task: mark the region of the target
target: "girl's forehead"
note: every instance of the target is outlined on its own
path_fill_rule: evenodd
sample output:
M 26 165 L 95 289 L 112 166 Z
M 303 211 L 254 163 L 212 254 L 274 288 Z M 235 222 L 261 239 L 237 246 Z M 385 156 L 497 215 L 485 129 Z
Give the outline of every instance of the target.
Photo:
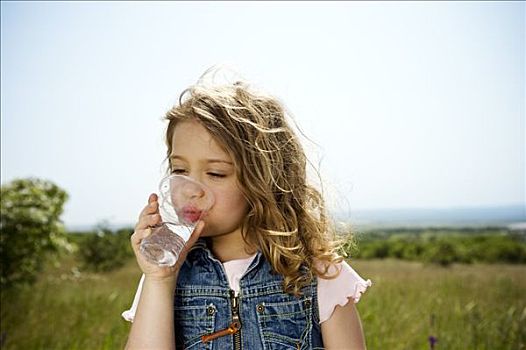
M 231 160 L 229 155 L 206 128 L 201 124 L 196 121 L 183 121 L 178 123 L 175 127 L 172 140 L 172 155 L 178 155 L 183 157 L 188 156 L 194 156 L 219 157 L 224 158 L 229 161 Z

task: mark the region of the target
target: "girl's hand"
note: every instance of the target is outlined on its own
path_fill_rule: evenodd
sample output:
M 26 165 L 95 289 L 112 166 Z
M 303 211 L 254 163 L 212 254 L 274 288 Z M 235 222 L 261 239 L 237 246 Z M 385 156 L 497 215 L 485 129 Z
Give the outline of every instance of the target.
M 198 238 L 204 226 L 204 222 L 200 221 L 183 249 L 175 265 L 171 267 L 161 267 L 146 260 L 141 253 L 139 248 L 142 240 L 149 236 L 152 232 L 152 227 L 161 223 L 161 217 L 159 213 L 159 209 L 158 198 L 156 194 L 150 194 L 148 201 L 148 205 L 141 211 L 138 222 L 135 227 L 135 231 L 131 237 L 131 243 L 138 263 L 146 278 L 161 281 L 176 280 L 178 271 L 185 260 L 188 252 Z

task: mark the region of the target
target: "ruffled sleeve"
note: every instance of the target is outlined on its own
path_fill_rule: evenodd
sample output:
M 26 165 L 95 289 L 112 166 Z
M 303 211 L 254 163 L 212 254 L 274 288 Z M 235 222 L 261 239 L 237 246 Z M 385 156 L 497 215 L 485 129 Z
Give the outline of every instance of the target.
M 130 309 L 124 311 L 121 315 L 126 321 L 133 322 L 138 305 L 140 298 L 144 281 L 145 275 L 143 274 L 140 279 L 134 299 L 130 308 Z
M 334 279 L 328 279 L 318 278 L 318 299 L 320 322 L 321 323 L 329 319 L 337 305 L 344 306 L 349 302 L 349 297 L 355 304 L 359 301 L 362 295 L 372 284 L 371 279 L 364 280 L 355 270 L 350 267 L 348 263 L 344 261 L 340 264 L 334 265 L 329 269 L 329 274 L 333 274 L 338 269 L 341 273 Z

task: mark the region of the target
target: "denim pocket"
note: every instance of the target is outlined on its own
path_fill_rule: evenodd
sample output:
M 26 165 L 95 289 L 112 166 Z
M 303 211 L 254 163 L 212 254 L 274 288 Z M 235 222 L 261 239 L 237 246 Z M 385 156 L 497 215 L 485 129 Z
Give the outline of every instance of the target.
M 174 315 L 176 342 L 177 349 L 190 349 L 195 350 L 206 349 L 208 350 L 212 349 L 212 342 L 204 344 L 201 340 L 201 336 L 207 334 L 211 333 L 214 331 L 216 308 L 214 304 L 204 304 L 200 305 L 176 305 L 174 308 Z
M 312 307 L 311 298 L 298 299 L 276 302 L 262 302 L 256 305 L 256 311 L 262 339 L 265 344 L 265 349 L 277 350 L 294 349 L 310 349 L 310 341 L 312 325 Z

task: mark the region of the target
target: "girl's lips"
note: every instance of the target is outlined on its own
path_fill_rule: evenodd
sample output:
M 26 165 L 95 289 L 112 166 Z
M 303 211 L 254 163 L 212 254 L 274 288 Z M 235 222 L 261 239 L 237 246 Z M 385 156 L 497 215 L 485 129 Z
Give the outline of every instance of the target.
M 202 211 L 196 208 L 188 207 L 189 208 L 184 208 L 182 214 L 183 217 L 186 222 L 193 223 L 197 222 L 200 218 L 202 214 Z

